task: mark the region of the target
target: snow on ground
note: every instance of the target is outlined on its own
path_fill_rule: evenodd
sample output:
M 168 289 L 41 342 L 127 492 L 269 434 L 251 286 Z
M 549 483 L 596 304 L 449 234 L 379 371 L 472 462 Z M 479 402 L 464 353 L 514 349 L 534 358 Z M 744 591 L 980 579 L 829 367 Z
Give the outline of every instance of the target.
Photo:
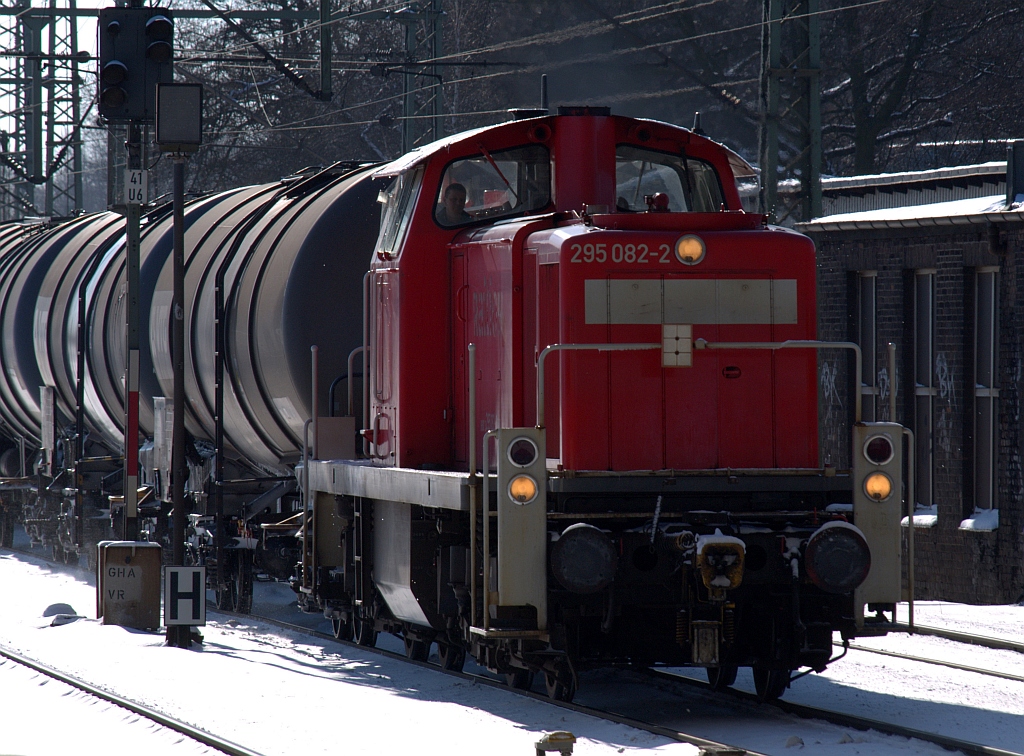
M 852 649 L 844 659 L 832 663 L 823 674 L 812 674 L 795 681 L 784 697 L 786 701 L 844 712 L 1018 752 L 1024 750 L 1024 683 L 859 651 Z M 928 636 L 893 633 L 882 637 L 856 639 L 853 644 L 1011 674 L 1024 677 L 1024 654 L 1013 651 L 995 650 Z M 1024 606 L 972 606 L 935 602 L 915 602 L 915 623 L 1024 643 Z M 735 687 L 753 692 L 754 686 L 749 670 L 741 669 Z M 902 603 L 897 610 L 898 621 L 907 622 L 908 606 Z M 685 670 L 687 676 L 704 679 L 698 670 Z M 870 734 L 860 733 L 856 736 L 868 738 Z
M 534 754 L 534 743 L 544 731 L 569 730 L 579 738 L 575 754 L 647 753 L 695 754 L 698 749 L 519 696 L 349 647 L 211 613 L 203 647 L 187 651 L 163 647 L 163 635 L 101 625 L 95 618 L 95 587 L 84 573 L 58 570 L 31 557 L 0 551 L 0 644 L 67 671 L 268 755 L 361 754 L 446 754 L 481 751 L 498 756 Z M 1024 740 L 1024 684 L 852 650 L 823 674 L 803 677 L 786 693 L 787 700 L 875 717 L 1019 751 Z M 778 756 L 801 750 L 821 755 L 934 756 L 945 753 L 937 746 L 790 717 L 769 706 L 749 704 L 642 680 L 612 669 L 586 673 L 577 701 Z M 9 710 L 0 699 L 0 754 L 108 754 L 110 745 L 76 737 L 69 748 L 69 727 L 38 727 L 24 710 L 43 709 L 46 701 L 27 703 Z M 919 601 L 917 623 L 1024 641 L 1024 606 L 973 607 Z M 857 643 L 1024 675 L 1024 654 L 966 646 L 935 638 L 896 634 Z M 257 611 L 328 630 L 324 618 L 297 613 L 290 589 L 280 584 L 257 584 Z M 86 618 L 54 628 L 43 612 L 55 603 L 68 603 Z M 10 747 L 5 732 L 37 737 L 39 748 Z M 736 686 L 753 690 L 749 670 L 741 670 Z M 398 639 L 382 635 L 380 645 L 400 650 Z M 900 606 L 899 620 L 906 620 L 906 607 Z M 687 671 L 703 680 L 701 670 Z
M 66 756 L 70 753 L 93 753 L 92 747 L 80 744 L 94 744 L 109 753 L 143 753 L 149 756 L 213 756 L 220 753 L 115 705 L 101 701 L 90 695 L 8 660 L 0 658 L 0 753 L 33 756 Z M 116 749 L 110 747 L 116 736 Z
M 640 751 L 691 756 L 699 749 L 631 728 L 570 712 L 548 704 L 341 645 L 236 620 L 212 621 L 203 630 L 205 645 L 190 651 L 165 647 L 163 634 L 103 625 L 95 618 L 95 586 L 80 573 L 63 572 L 32 558 L 0 551 L 0 643 L 8 648 L 229 739 L 255 751 L 276 756 L 328 754 L 443 754 L 483 752 L 496 756 L 533 754 L 535 741 L 546 731 L 569 730 L 577 736 L 575 754 L 614 754 Z M 112 742 L 89 742 L 45 716 L 42 702 L 35 717 L 13 717 L 0 705 L 0 754 L 16 753 L 22 748 L 8 747 L 8 730 L 34 738 L 29 754 L 108 754 Z M 49 605 L 67 603 L 86 618 L 54 628 L 43 614 Z

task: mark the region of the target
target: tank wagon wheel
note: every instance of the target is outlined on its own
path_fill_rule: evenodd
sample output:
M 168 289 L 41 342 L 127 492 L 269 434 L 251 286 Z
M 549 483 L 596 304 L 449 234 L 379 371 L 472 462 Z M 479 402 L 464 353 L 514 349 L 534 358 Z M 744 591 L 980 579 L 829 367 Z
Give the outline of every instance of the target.
M 718 691 L 723 690 L 734 684 L 738 673 L 738 667 L 735 665 L 721 665 L 717 667 L 707 667 L 706 672 L 710 686 L 714 690 Z
M 790 670 L 771 670 L 754 667 L 753 674 L 755 689 L 759 701 L 764 702 L 777 700 L 783 695 L 790 682 Z
M 438 642 L 438 653 L 439 663 L 442 669 L 453 671 L 462 671 L 466 660 L 466 650 L 460 646 L 445 642 Z
M 0 512 L 0 548 L 9 548 L 13 547 L 15 519 L 12 513 L 3 508 Z
M 367 647 L 375 647 L 377 640 L 377 633 L 372 619 L 365 619 L 355 615 L 353 618 L 353 640 L 357 645 Z
M 548 697 L 554 700 L 568 703 L 572 701 L 576 692 L 576 686 L 574 677 L 569 669 L 561 665 L 556 672 L 545 671 L 545 686 Z
M 234 602 L 233 608 L 235 612 L 242 614 L 250 613 L 252 609 L 253 589 L 253 568 L 252 559 L 248 551 L 238 550 L 238 557 L 237 568 L 234 575 L 234 588 L 233 592 Z
M 406 634 L 404 638 L 405 653 L 407 658 L 411 660 L 424 662 L 428 659 L 430 650 L 431 642 L 420 640 L 413 638 Z
M 223 587 L 218 586 L 215 592 L 216 603 L 217 609 L 222 610 L 231 611 L 235 603 L 234 589 L 236 588 L 233 580 Z
M 349 614 L 340 616 L 332 616 L 331 621 L 333 634 L 336 639 L 343 641 L 352 641 L 354 634 L 353 623 Z
M 513 671 L 504 673 L 505 683 L 512 688 L 522 690 L 529 690 L 532 686 L 534 679 L 534 673 L 527 669 L 515 668 Z

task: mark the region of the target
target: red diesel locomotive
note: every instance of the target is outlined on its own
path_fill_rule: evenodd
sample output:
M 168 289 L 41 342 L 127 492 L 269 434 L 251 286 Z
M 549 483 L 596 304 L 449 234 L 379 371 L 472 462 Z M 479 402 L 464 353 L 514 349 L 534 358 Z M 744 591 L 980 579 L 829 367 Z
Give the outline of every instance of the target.
M 884 614 L 865 620 L 865 605 L 885 612 L 900 599 L 901 426 L 853 421 L 851 469 L 824 468 L 819 461 L 817 350 L 856 346 L 816 342 L 815 252 L 809 239 L 742 210 L 735 180 L 753 171 L 738 155 L 697 133 L 663 123 L 615 116 L 600 108 L 562 108 L 557 116 L 522 112 L 511 122 L 442 139 L 377 169 L 383 220 L 363 292 L 363 344 L 349 357 L 363 360 L 363 419 L 342 426 L 341 437 L 359 432 L 361 454 L 331 449 L 321 420 L 313 453 L 296 468 L 312 516 L 303 534 L 302 562 L 295 583 L 303 607 L 331 616 L 337 635 L 371 645 L 380 631 L 402 635 L 409 656 L 424 659 L 435 642 L 444 667 L 460 668 L 467 654 L 520 687 L 542 673 L 550 696 L 568 701 L 587 667 L 619 663 L 703 666 L 714 685 L 729 685 L 740 666 L 751 666 L 760 696 L 778 697 L 800 667 L 822 671 L 832 658 L 832 636 L 882 631 Z

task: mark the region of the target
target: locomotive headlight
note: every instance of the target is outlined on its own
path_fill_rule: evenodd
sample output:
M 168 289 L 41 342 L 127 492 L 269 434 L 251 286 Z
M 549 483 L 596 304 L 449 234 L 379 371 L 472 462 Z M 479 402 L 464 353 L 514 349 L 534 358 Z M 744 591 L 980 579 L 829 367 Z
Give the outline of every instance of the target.
M 863 533 L 852 524 L 841 521 L 833 521 L 822 526 L 808 540 L 804 554 L 805 568 L 809 577 L 816 586 L 829 593 L 848 593 L 861 585 L 869 573 L 871 564 L 871 553 Z
M 552 571 L 557 580 L 566 590 L 579 594 L 592 594 L 604 590 L 613 583 L 618 563 L 618 547 L 603 531 L 592 525 L 584 523 L 578 523 L 567 528 L 549 549 L 549 560 Z
M 719 530 L 714 536 L 701 536 L 696 543 L 697 555 L 696 562 L 705 586 L 712 591 L 738 588 L 742 582 L 744 570 L 745 546 L 741 540 L 730 536 L 723 536 Z
M 682 237 L 676 242 L 675 251 L 677 257 L 684 265 L 695 265 L 700 262 L 704 257 L 706 252 L 706 248 L 705 244 L 701 238 L 695 235 L 690 234 Z
M 522 505 L 529 504 L 537 498 L 538 492 L 538 485 L 536 481 L 532 476 L 521 474 L 512 478 L 508 486 L 508 496 L 515 502 Z
M 875 501 L 883 501 L 888 499 L 892 495 L 893 489 L 893 484 L 891 478 L 886 474 L 882 472 L 873 472 L 865 478 L 864 485 L 864 493 L 871 499 Z

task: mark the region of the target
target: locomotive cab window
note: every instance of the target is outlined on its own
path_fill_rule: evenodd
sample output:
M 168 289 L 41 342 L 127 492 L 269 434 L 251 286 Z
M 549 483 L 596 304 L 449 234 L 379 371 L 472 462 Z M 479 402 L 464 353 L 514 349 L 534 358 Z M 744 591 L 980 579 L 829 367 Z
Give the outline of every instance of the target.
M 436 200 L 435 217 L 439 225 L 447 228 L 465 225 L 483 219 L 489 220 L 534 212 L 542 209 L 550 203 L 550 157 L 547 149 L 540 144 L 500 151 L 490 152 L 453 162 L 445 170 Z
M 377 245 L 378 253 L 385 257 L 391 257 L 396 253 L 402 241 L 412 213 L 422 176 L 422 167 L 397 175 L 386 190 L 381 191 L 377 201 L 382 204 L 381 227 Z
M 618 145 L 616 152 L 616 207 L 619 212 L 641 212 L 649 209 L 644 198 L 661 192 L 669 197 L 668 211 L 673 212 L 719 212 L 723 202 L 723 196 L 717 172 L 708 162 L 679 155 L 657 151 L 630 145 Z

